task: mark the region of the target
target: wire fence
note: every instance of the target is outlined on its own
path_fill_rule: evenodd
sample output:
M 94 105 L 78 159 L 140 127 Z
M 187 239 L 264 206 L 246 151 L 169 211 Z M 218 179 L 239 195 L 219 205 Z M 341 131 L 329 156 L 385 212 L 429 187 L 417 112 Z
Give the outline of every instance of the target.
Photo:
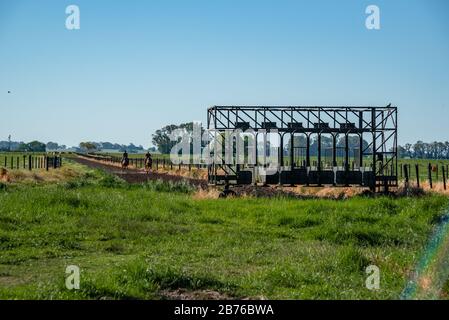
M 184 169 L 190 171 L 195 168 L 196 169 L 206 169 L 208 168 L 207 164 L 197 164 L 185 163 L 175 164 L 169 159 L 165 157 L 161 158 L 156 157 L 156 158 L 153 157 L 151 168 L 153 170 L 179 170 Z M 120 165 L 122 161 L 122 157 L 96 155 L 90 154 L 77 154 L 79 155 L 88 158 L 109 163 L 116 165 Z M 138 169 L 145 169 L 145 157 L 129 157 L 129 166 Z
M 403 180 L 407 186 L 411 183 L 415 183 L 419 188 L 423 182 L 427 182 L 432 189 L 435 182 L 442 182 L 444 190 L 447 190 L 447 182 L 449 179 L 449 164 L 433 164 L 430 162 L 427 164 L 399 164 L 399 178 Z
M 62 167 L 62 157 L 59 155 L 35 155 L 31 154 L 15 155 L 10 155 L 6 154 L 4 155 L 0 155 L 0 166 L 6 169 L 15 170 L 23 169 L 28 170 L 34 170 L 43 169 L 48 171 L 50 169 L 56 169 Z

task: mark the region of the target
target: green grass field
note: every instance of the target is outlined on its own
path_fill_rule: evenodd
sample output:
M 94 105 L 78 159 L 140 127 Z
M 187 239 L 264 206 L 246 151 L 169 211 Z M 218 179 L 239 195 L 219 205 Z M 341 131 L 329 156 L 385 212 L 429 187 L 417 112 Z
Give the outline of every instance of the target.
M 79 173 L 57 183 L 40 182 L 23 184 L 0 184 L 0 299 L 96 299 L 100 298 L 123 299 L 165 299 L 181 288 L 195 295 L 211 289 L 222 297 L 289 299 L 397 299 L 416 263 L 432 229 L 449 203 L 445 196 L 430 195 L 419 198 L 357 197 L 343 201 L 327 200 L 301 200 L 285 198 L 201 199 L 192 196 L 194 189 L 188 185 L 151 182 L 140 185 L 130 185 L 103 172 L 91 170 L 67 160 L 64 169 Z M 381 287 L 378 292 L 365 289 L 365 268 L 372 263 L 381 269 Z M 80 291 L 70 291 L 65 288 L 65 269 L 69 264 L 81 267 Z

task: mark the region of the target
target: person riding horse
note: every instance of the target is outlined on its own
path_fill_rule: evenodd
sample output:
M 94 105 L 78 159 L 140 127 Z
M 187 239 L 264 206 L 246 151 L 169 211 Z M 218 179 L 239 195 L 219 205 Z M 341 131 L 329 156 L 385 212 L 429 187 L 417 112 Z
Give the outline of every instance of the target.
M 125 152 L 123 154 L 121 164 L 122 165 L 122 169 L 127 169 L 128 165 L 129 165 L 129 161 L 128 154 L 125 149 Z
M 149 173 L 152 167 L 152 156 L 149 151 L 145 155 L 145 170 L 148 174 Z

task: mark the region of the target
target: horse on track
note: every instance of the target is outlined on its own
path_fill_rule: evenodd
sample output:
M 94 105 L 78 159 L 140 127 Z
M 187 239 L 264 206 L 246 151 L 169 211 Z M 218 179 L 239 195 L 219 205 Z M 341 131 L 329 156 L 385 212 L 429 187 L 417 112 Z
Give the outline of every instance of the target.
M 125 157 L 127 158 L 124 157 L 121 162 L 121 168 L 124 170 L 128 169 L 129 163 L 129 158 Z
M 151 157 L 147 157 L 146 159 L 145 157 L 145 161 L 144 165 L 145 167 L 145 171 L 148 175 L 149 174 L 152 168 L 152 161 Z

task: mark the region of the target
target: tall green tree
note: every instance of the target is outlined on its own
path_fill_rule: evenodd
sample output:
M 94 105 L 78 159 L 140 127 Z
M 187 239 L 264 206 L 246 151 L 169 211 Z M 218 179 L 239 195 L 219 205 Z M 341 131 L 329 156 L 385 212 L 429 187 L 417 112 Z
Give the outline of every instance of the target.
M 46 150 L 46 144 L 43 143 L 38 141 L 32 141 L 26 145 L 27 151 L 34 152 L 45 152 Z
M 82 142 L 79 144 L 79 148 L 87 152 L 91 152 L 97 150 L 97 145 L 95 143 L 91 142 Z
M 155 132 L 152 136 L 152 143 L 157 147 L 158 151 L 164 154 L 169 154 L 173 147 L 178 143 L 180 139 L 177 141 L 171 141 L 170 136 L 175 130 L 180 129 L 185 131 L 190 134 L 193 132 L 193 121 L 188 123 L 183 123 L 179 125 L 173 125 L 175 124 L 168 125 L 160 129 L 155 131 Z M 204 128 L 201 128 L 201 133 L 204 133 Z

